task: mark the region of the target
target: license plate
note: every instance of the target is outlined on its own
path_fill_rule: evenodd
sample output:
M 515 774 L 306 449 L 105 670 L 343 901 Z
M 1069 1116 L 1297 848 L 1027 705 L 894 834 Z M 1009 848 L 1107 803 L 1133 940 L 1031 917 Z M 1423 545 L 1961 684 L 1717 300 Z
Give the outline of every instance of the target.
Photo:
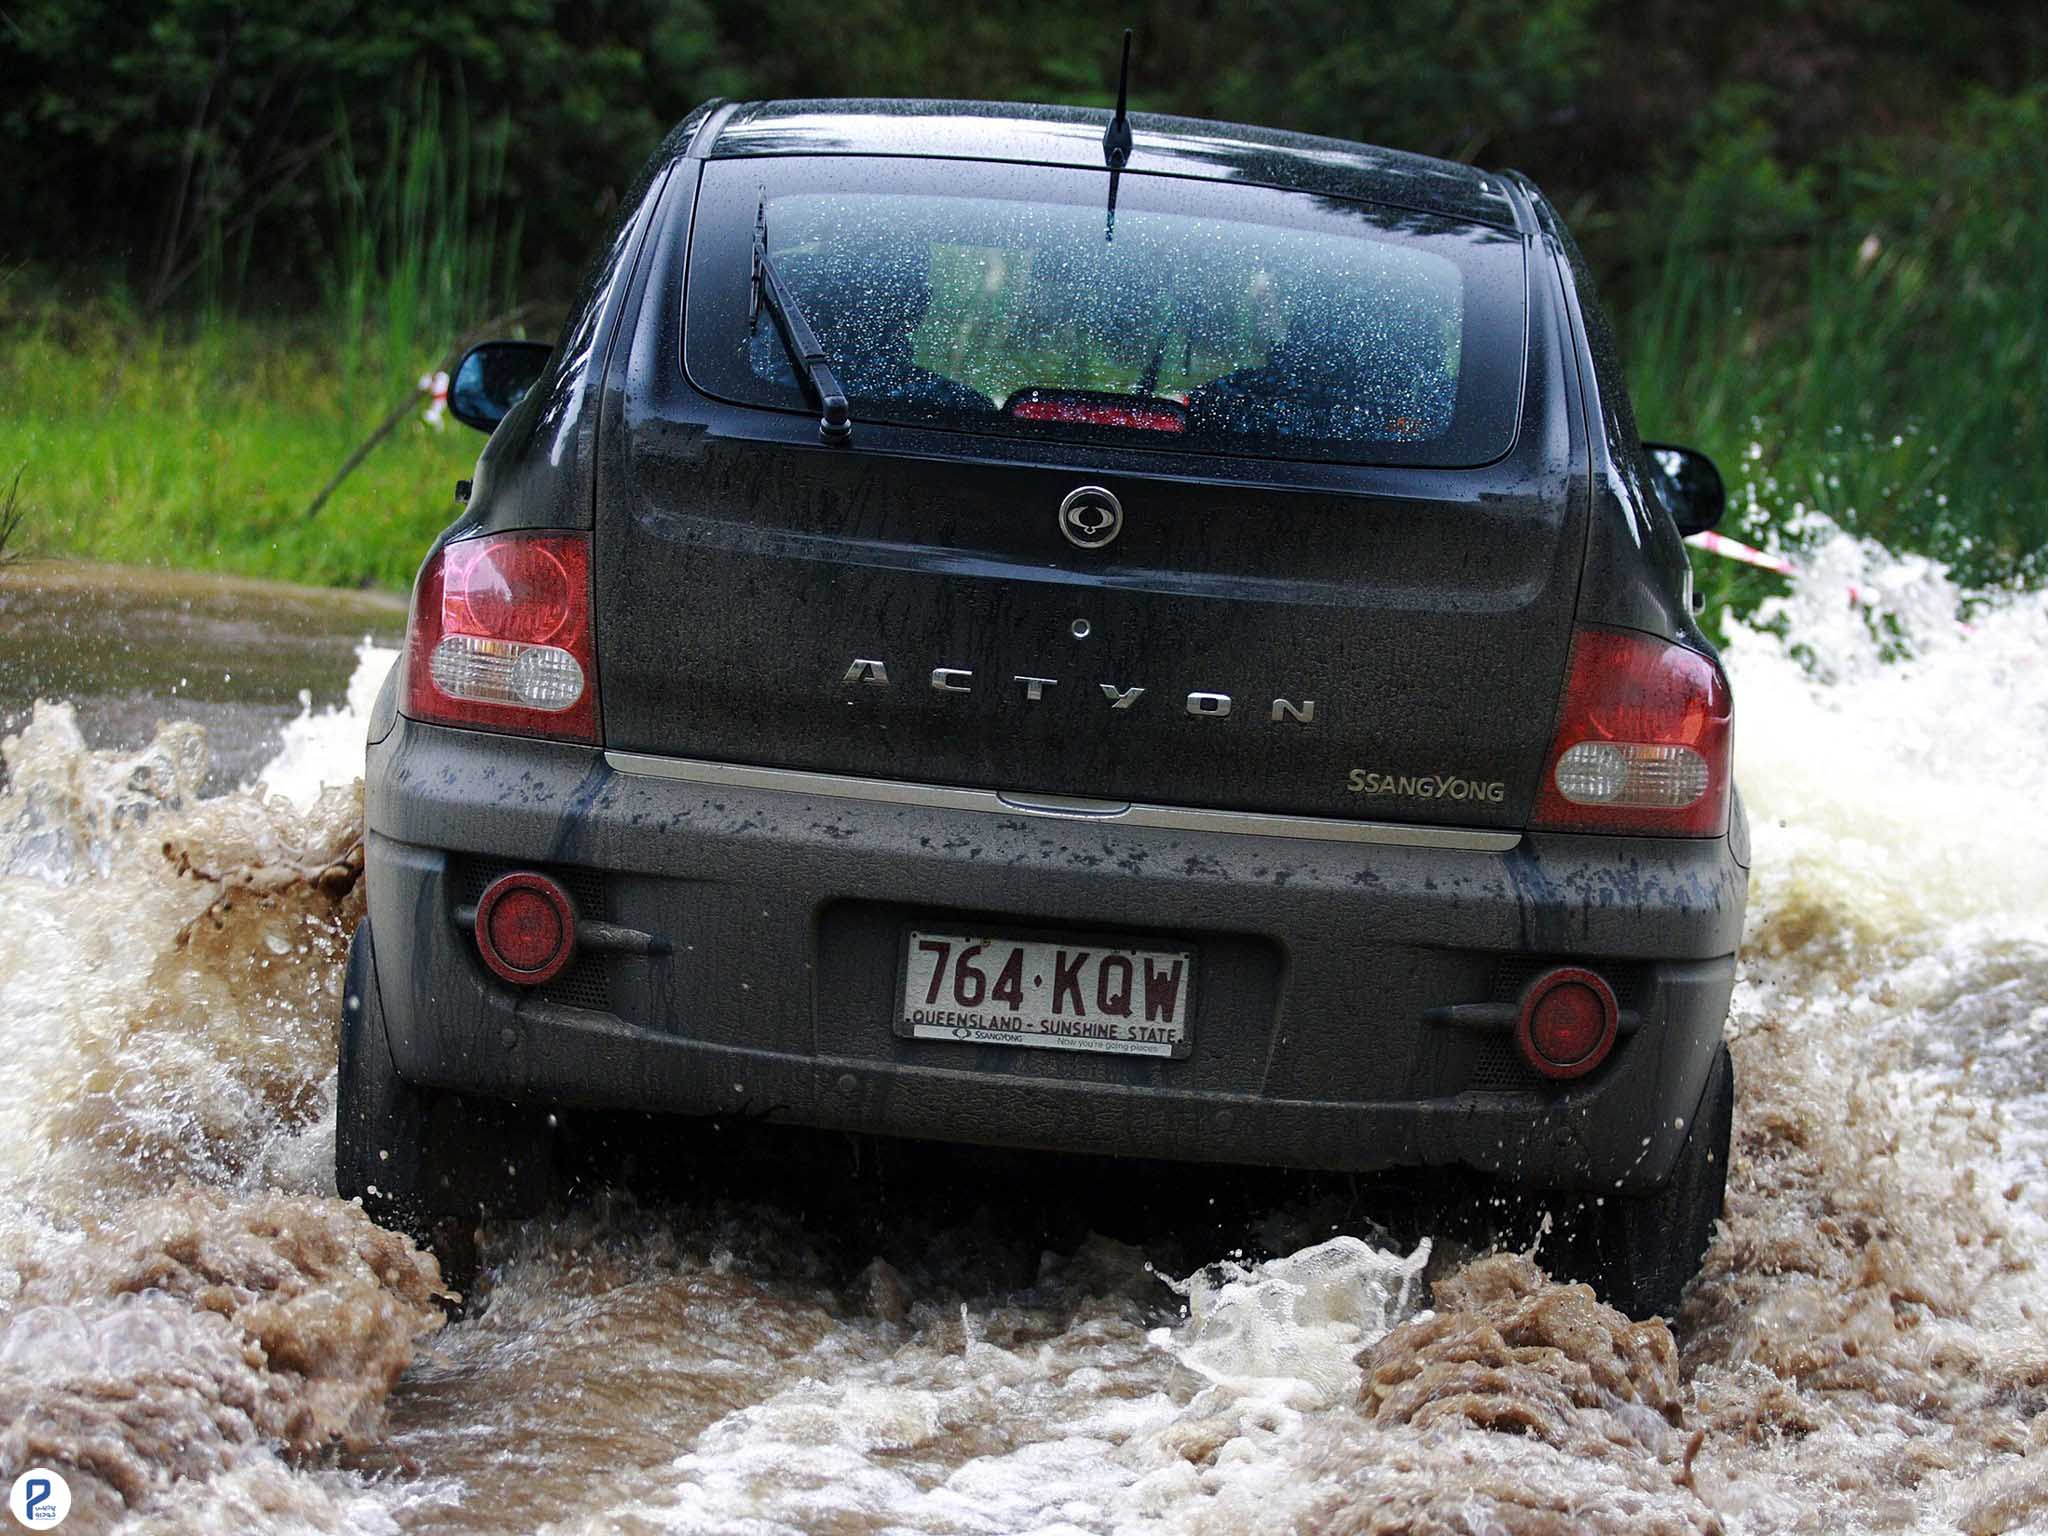
M 914 1038 L 1162 1057 L 1182 1057 L 1189 1054 L 1194 952 L 912 930 L 909 935 L 897 1034 Z

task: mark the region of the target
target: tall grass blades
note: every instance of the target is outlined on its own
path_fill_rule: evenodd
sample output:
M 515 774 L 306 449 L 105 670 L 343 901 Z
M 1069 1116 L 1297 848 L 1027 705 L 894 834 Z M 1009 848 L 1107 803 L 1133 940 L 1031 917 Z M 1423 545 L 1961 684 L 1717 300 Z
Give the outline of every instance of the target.
M 21 531 L 25 510 L 20 504 L 20 487 L 26 465 L 17 468 L 0 497 L 0 570 L 23 559 Z
M 318 304 L 290 316 L 249 301 L 237 271 L 248 249 L 244 227 L 223 221 L 195 236 L 206 252 L 197 308 L 178 315 L 141 306 L 117 292 L 81 304 L 3 273 L 0 280 L 0 465 L 25 464 L 38 501 L 33 527 L 39 552 L 226 569 L 319 582 L 403 586 L 452 508 L 452 484 L 472 467 L 481 440 L 460 426 L 437 433 L 409 422 L 349 477 L 316 521 L 303 516 L 308 499 L 458 338 L 510 306 L 520 234 L 517 217 L 504 214 L 505 125 L 472 126 L 461 102 L 422 82 L 388 118 L 376 153 L 359 157 L 344 124 L 327 141 L 324 224 L 331 231 Z
M 383 150 L 366 176 L 343 120 L 328 167 L 330 202 L 336 228 L 323 290 L 341 375 L 344 418 L 338 425 L 344 438 L 383 414 L 425 372 L 437 366 L 452 343 L 495 313 L 508 311 L 517 275 L 518 215 L 502 218 L 507 126 L 502 118 L 481 128 L 471 122 L 460 93 L 445 123 L 438 84 L 416 83 L 407 109 L 388 115 Z

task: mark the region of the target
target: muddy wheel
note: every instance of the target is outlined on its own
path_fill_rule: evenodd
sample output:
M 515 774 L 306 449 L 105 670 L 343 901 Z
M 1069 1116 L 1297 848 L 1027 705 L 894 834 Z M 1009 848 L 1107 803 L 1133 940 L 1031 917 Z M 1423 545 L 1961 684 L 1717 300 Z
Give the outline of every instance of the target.
M 360 1198 L 366 1211 L 381 1225 L 407 1233 L 463 1267 L 475 1221 L 481 1217 L 533 1215 L 544 1204 L 551 1167 L 551 1139 L 544 1118 L 509 1105 L 478 1102 L 416 1086 L 401 1075 L 389 1049 L 369 923 L 360 925 L 350 947 L 340 1033 L 337 1089 L 336 1184 L 342 1198 Z
M 335 1173 L 338 1192 L 345 1199 L 359 1199 L 378 1224 L 424 1239 L 427 1235 L 425 1133 L 433 1112 L 429 1095 L 400 1077 L 390 1053 L 376 981 L 372 938 L 367 921 L 358 926 L 349 950 L 339 1042 Z
M 1608 1200 L 1601 1210 L 1595 1234 L 1594 1283 L 1603 1300 L 1637 1318 L 1675 1315 L 1683 1289 L 1697 1273 L 1723 1209 L 1734 1103 L 1734 1072 L 1726 1044 L 1721 1045 L 1672 1178 L 1663 1188 L 1644 1194 Z

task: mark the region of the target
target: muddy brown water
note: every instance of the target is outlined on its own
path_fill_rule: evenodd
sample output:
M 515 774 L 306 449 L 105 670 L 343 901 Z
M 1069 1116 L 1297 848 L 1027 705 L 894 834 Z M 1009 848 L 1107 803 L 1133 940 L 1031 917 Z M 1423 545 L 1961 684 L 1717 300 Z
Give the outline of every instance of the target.
M 2048 608 L 2038 595 L 1980 605 L 1965 629 L 1941 572 L 1841 539 L 1816 552 L 1776 634 L 1742 633 L 1728 654 L 1740 706 L 1739 771 L 1757 828 L 1755 890 L 1730 1034 L 1741 1086 L 1727 1220 L 1674 1323 L 1631 1319 L 1542 1274 L 1543 1252 L 1481 1255 L 1422 1199 L 1398 1209 L 1342 1183 L 962 1157 L 612 1121 L 574 1197 L 543 1219 L 482 1232 L 483 1271 L 459 1321 L 436 1302 L 436 1264 L 332 1195 L 333 1037 L 343 950 L 361 895 L 335 874 L 359 833 L 361 725 L 400 617 L 385 603 L 142 573 L 63 569 L 0 576 L 0 711 L 10 723 L 0 807 L 0 1472 L 58 1469 L 76 1498 L 67 1529 L 136 1531 L 955 1532 L 1998 1532 L 2048 1529 L 2048 821 Z M 1853 581 L 1889 618 L 1841 603 Z

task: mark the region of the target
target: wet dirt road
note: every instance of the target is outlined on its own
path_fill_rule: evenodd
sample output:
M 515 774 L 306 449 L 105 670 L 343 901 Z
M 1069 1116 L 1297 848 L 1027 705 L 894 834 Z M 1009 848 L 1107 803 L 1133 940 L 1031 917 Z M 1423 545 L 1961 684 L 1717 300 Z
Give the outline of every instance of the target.
M 1941 573 L 1843 540 L 1814 556 L 1776 634 L 1742 633 L 1728 655 L 1741 710 L 1737 763 L 1757 834 L 1751 919 L 1730 1030 L 1740 1085 L 1728 1218 L 1674 1328 L 1626 1319 L 1516 1255 L 1478 1257 L 1426 1208 L 1389 1213 L 1357 1191 L 1180 1171 L 1174 1184 L 1069 1195 L 1053 1165 L 940 1175 L 911 1155 L 826 1179 L 777 1171 L 778 1150 L 685 1147 L 674 1170 L 484 1235 L 484 1270 L 468 1313 L 446 1322 L 432 1264 L 331 1196 L 333 1026 L 345 936 L 360 912 L 348 854 L 358 832 L 360 728 L 393 628 L 279 593 L 167 596 L 142 577 L 102 603 L 90 572 L 0 586 L 0 709 L 11 723 L 0 803 L 0 1467 L 60 1467 L 78 1499 L 69 1529 L 644 1532 L 1996 1532 L 2048 1529 L 2048 729 L 2048 607 L 2039 596 L 1974 604 L 1966 628 Z M 205 693 L 169 625 L 216 636 L 247 697 Z M 1839 597 L 1852 580 L 1893 616 L 1877 628 Z

